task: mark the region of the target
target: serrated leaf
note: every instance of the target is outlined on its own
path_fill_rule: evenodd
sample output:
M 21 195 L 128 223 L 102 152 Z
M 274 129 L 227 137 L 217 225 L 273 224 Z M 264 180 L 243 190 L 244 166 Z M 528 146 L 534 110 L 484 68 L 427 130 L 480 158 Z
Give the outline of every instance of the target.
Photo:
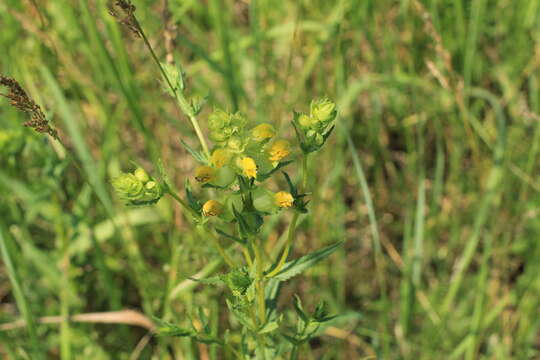
M 220 228 L 215 228 L 216 232 L 220 235 L 221 235 L 226 238 L 230 239 L 234 241 L 244 245 L 246 242 L 241 239 L 227 233 L 219 229 Z
M 157 168 L 159 175 L 163 182 L 166 188 L 165 190 L 172 188 L 169 175 L 167 173 L 164 166 L 163 162 L 161 158 L 158 158 L 157 167 Z
M 285 264 L 283 269 L 279 273 L 272 277 L 273 278 L 280 281 L 285 281 L 299 274 L 304 271 L 313 266 L 330 255 L 340 247 L 343 243 L 343 241 L 339 242 L 306 255 Z
M 283 174 L 289 186 L 291 195 L 296 198 L 298 195 L 297 189 L 296 187 L 292 182 L 289 175 L 284 171 L 282 171 Z
M 292 336 L 290 336 L 286 334 L 282 334 L 282 336 L 292 344 L 295 345 L 299 345 L 302 343 L 299 340 Z
M 195 332 L 189 329 L 182 328 L 176 325 L 153 316 L 153 319 L 159 326 L 156 331 L 156 336 L 162 336 L 185 337 L 191 337 L 195 335 Z
M 257 181 L 261 182 L 269 178 L 276 172 L 280 169 L 288 165 L 293 162 L 293 160 L 289 160 L 289 161 L 278 162 L 280 163 L 274 168 L 268 172 L 264 174 L 258 174 L 257 177 Z
M 279 323 L 276 321 L 271 321 L 266 324 L 260 329 L 259 330 L 259 334 L 265 334 L 273 331 L 279 328 Z
M 215 344 L 222 345 L 224 344 L 223 341 L 218 338 L 214 336 L 208 335 L 197 335 L 199 336 L 195 336 L 194 339 L 195 341 L 209 345 L 210 344 Z
M 294 308 L 299 317 L 306 323 L 310 320 L 309 319 L 307 315 L 304 311 L 301 301 L 301 300 L 298 295 L 295 294 L 294 296 L 294 300 L 293 302 Z
M 207 164 L 208 162 L 206 156 L 201 153 L 201 152 L 194 149 L 184 141 L 181 139 L 180 138 L 180 142 L 183 147 L 195 158 L 195 160 L 202 164 Z
M 186 196 L 188 200 L 188 203 L 192 210 L 193 210 L 197 213 L 200 213 L 202 209 L 202 205 L 200 203 L 194 196 L 192 192 L 191 186 L 189 181 L 186 178 L 185 184 L 185 188 Z
M 196 278 L 188 277 L 189 281 L 190 280 L 204 284 L 212 285 L 216 285 L 224 282 L 220 276 L 213 276 L 215 277 L 205 278 Z

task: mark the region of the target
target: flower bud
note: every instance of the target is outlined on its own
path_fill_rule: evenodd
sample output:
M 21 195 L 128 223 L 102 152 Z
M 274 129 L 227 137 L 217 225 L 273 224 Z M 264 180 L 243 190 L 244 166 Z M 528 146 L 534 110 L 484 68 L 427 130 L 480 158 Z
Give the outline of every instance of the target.
M 211 161 L 214 166 L 219 169 L 228 163 L 231 157 L 229 152 L 225 149 L 218 149 L 214 150 L 211 156 Z
M 224 111 L 217 108 L 208 118 L 208 124 L 210 132 L 210 136 L 212 140 L 219 142 L 227 140 L 231 134 L 230 123 L 230 115 Z
M 154 181 L 149 181 L 145 184 L 144 189 L 144 196 L 140 199 L 140 203 L 151 203 L 155 202 L 160 199 L 163 195 L 163 190 L 160 184 Z
M 232 135 L 227 142 L 227 148 L 235 152 L 242 152 L 244 147 L 244 142 L 240 136 Z
M 135 177 L 139 180 L 144 183 L 148 182 L 150 179 L 150 178 L 146 171 L 142 168 L 137 168 L 133 173 Z
M 247 157 L 243 157 L 237 161 L 237 165 L 239 166 L 243 173 L 243 175 L 249 178 L 255 178 L 257 175 L 257 166 L 253 158 Z
M 206 216 L 217 216 L 223 213 L 223 205 L 219 202 L 215 200 L 208 200 L 203 206 L 202 210 L 205 217 Z
M 277 162 L 284 158 L 290 154 L 290 145 L 288 141 L 284 140 L 280 139 L 282 140 L 277 140 L 270 148 L 268 152 L 269 154 L 269 160 L 273 162 Z
M 282 191 L 281 191 L 275 194 L 275 204 L 280 207 L 283 208 L 289 208 L 293 206 L 294 200 L 293 196 L 288 192 Z
M 252 129 L 252 137 L 255 141 L 260 142 L 270 139 L 275 136 L 275 129 L 272 125 L 267 123 L 264 123 L 259 125 Z
M 334 120 L 337 114 L 336 110 L 336 106 L 334 102 L 332 102 L 327 99 L 322 99 L 311 102 L 311 115 L 325 127 Z
M 305 114 L 301 114 L 298 118 L 298 122 L 301 128 L 306 129 L 307 129 L 313 126 L 314 122 L 314 119 L 311 117 Z
M 144 196 L 144 185 L 135 175 L 128 173 L 124 173 L 117 177 L 112 180 L 112 184 L 115 190 L 120 198 L 129 202 L 134 201 L 142 200 Z
M 248 120 L 238 113 L 234 114 L 230 114 L 220 109 L 217 109 L 209 116 L 208 123 L 210 131 L 210 135 L 211 139 L 217 142 L 224 142 L 228 140 L 231 136 L 241 134 Z
M 209 182 L 213 180 L 215 176 L 215 171 L 212 167 L 204 165 L 197 167 L 195 171 L 195 179 L 199 182 L 204 184 Z

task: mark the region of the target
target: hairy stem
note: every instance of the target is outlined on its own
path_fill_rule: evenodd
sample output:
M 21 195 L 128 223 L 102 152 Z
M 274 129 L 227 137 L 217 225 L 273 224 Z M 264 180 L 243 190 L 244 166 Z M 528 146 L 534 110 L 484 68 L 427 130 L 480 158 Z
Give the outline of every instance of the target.
M 264 292 L 263 261 L 260 250 L 260 244 L 255 244 L 254 248 L 255 258 L 256 271 L 257 273 L 256 278 L 257 284 L 256 282 L 257 297 L 259 316 L 260 320 L 260 324 L 263 325 L 266 321 L 266 308 Z
M 220 254 L 224 260 L 231 268 L 235 268 L 236 266 L 235 262 L 232 260 L 226 252 L 221 245 L 219 241 L 213 233 L 209 235 L 211 239 Z M 210 233 L 212 232 L 210 231 L 206 231 Z
M 173 86 L 171 81 L 167 75 L 160 62 L 152 47 L 141 26 L 139 22 L 136 19 L 136 26 L 144 42 L 150 53 L 152 58 L 157 65 L 168 86 L 172 92 L 175 96 L 181 109 L 189 119 L 193 127 L 204 152 L 208 156 L 210 156 L 209 149 L 205 139 L 203 135 L 198 121 L 193 111 L 184 95 Z

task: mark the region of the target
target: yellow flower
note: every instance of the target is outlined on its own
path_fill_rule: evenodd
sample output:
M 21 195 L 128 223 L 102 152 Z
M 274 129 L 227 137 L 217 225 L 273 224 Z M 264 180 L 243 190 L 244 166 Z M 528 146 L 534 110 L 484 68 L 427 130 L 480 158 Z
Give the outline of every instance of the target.
M 252 135 L 254 140 L 260 142 L 271 138 L 275 136 L 275 130 L 274 128 L 271 124 L 265 123 L 259 125 L 252 129 Z
M 244 176 L 248 177 L 249 178 L 255 178 L 257 175 L 257 166 L 255 162 L 252 158 L 248 157 L 244 157 L 238 161 L 238 166 L 242 169 Z
M 278 206 L 282 208 L 289 208 L 293 206 L 294 200 L 293 196 L 289 193 L 284 191 L 281 191 L 275 194 L 275 204 Z
M 220 215 L 223 211 L 223 205 L 219 202 L 215 200 L 208 200 L 203 206 L 203 212 L 204 216 L 216 216 Z
M 195 178 L 198 182 L 203 183 L 207 183 L 213 180 L 215 176 L 215 170 L 211 167 L 203 165 L 198 167 L 195 172 Z
M 215 149 L 211 156 L 211 161 L 213 165 L 217 168 L 221 168 L 222 167 L 228 163 L 230 158 L 230 153 L 225 149 Z
M 271 147 L 268 152 L 269 152 L 269 157 L 270 161 L 275 162 L 277 162 L 284 158 L 290 154 L 290 145 L 288 141 L 284 140 L 277 140 Z

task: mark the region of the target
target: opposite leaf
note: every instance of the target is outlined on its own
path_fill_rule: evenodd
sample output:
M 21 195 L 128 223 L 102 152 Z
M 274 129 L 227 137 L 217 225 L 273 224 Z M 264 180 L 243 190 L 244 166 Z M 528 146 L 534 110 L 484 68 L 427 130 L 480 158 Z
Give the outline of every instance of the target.
M 313 266 L 330 255 L 340 247 L 343 243 L 343 241 L 334 244 L 311 253 L 292 261 L 285 264 L 283 269 L 271 278 L 281 281 L 285 281 L 299 274 L 304 271 Z

